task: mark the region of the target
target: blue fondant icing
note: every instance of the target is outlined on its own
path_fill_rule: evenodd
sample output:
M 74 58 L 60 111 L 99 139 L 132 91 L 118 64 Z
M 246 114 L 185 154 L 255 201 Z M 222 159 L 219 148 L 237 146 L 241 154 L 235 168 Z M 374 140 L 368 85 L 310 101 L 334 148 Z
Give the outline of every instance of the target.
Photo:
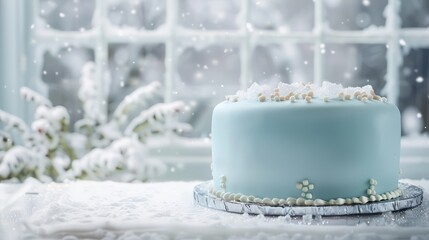
M 314 98 L 311 103 L 300 100 L 295 103 L 285 102 L 261 102 L 246 100 L 233 103 L 224 102 L 217 105 L 213 112 L 212 131 L 213 182 L 215 188 L 220 190 L 220 176 L 228 176 L 226 188 L 221 190 L 255 196 L 259 198 L 277 198 L 300 197 L 302 192 L 295 184 L 308 178 L 315 187 L 311 191 L 312 199 L 326 199 L 347 198 L 367 195 L 368 181 L 372 178 L 377 179 L 376 193 L 381 193 L 395 190 L 398 184 L 400 145 L 400 113 L 395 105 L 378 101 L 361 102 L 355 99 L 344 101 L 332 99 L 327 103 L 322 99 Z

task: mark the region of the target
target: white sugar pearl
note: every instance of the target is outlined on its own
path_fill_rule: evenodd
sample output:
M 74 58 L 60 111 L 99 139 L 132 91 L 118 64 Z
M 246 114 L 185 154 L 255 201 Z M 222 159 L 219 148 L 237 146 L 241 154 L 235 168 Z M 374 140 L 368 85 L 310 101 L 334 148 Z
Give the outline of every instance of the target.
M 321 199 L 317 199 L 315 200 L 314 201 L 314 205 L 318 206 L 322 206 L 326 204 L 327 203 L 323 200 Z
M 272 202 L 274 205 L 278 205 L 278 204 L 280 200 L 281 199 L 275 198 L 274 199 L 273 197 Z
M 367 199 L 369 198 L 365 196 L 361 196 L 360 199 L 360 200 L 363 204 L 367 203 L 369 199 Z
M 286 202 L 287 202 L 288 205 L 295 205 L 297 201 L 297 199 L 293 198 L 287 198 Z
M 223 196 L 223 198 L 227 201 L 229 201 L 231 194 L 229 193 L 225 193 Z
M 297 189 L 301 190 L 303 186 L 301 183 L 297 183 L 296 186 Z
M 324 102 L 328 102 L 329 101 L 329 97 L 326 96 L 323 98 Z
M 392 199 L 392 195 L 388 192 L 386 193 L 386 197 L 389 201 L 389 199 Z
M 310 190 L 314 189 L 314 184 L 309 184 L 309 186 L 308 186 Z
M 300 197 L 300 198 L 297 199 L 296 202 L 297 205 L 304 205 L 305 203 L 305 199 Z
M 236 194 L 234 197 L 234 200 L 237 201 L 239 201 L 241 199 L 242 195 L 243 194 L 238 193 L 240 194 Z
M 304 186 L 305 186 L 309 185 L 309 181 L 306 179 L 307 180 L 303 180 L 303 182 L 302 182 Z
M 303 187 L 302 190 L 304 192 L 308 192 L 309 188 L 308 190 L 308 187 Z
M 345 199 L 341 198 L 336 199 L 336 203 L 335 201 L 336 205 L 341 205 L 345 204 L 346 200 L 345 202 Z
M 304 196 L 308 199 L 312 199 L 312 194 L 310 193 L 308 193 Z
M 361 92 L 359 91 L 357 91 L 353 94 L 356 99 L 360 94 L 361 96 Z

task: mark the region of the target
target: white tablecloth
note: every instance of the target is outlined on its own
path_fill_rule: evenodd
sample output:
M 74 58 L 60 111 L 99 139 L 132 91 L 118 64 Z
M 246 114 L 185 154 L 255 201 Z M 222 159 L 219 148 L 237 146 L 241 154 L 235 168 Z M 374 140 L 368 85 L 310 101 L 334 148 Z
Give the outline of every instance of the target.
M 0 227 L 0 239 L 18 239 L 61 238 L 68 239 L 85 238 L 108 239 L 189 239 L 200 238 L 209 239 L 341 239 L 349 237 L 355 239 L 402 239 L 406 238 L 421 239 L 429 239 L 429 180 L 401 180 L 405 182 L 420 186 L 425 190 L 424 203 L 415 209 L 399 212 L 368 216 L 340 217 L 330 217 L 298 218 L 253 216 L 227 213 L 194 205 L 193 200 L 193 188 L 198 182 L 137 183 L 131 184 L 108 182 L 90 182 L 84 181 L 59 184 L 41 184 L 36 181 L 29 181 L 21 185 L 0 185 L 1 222 Z

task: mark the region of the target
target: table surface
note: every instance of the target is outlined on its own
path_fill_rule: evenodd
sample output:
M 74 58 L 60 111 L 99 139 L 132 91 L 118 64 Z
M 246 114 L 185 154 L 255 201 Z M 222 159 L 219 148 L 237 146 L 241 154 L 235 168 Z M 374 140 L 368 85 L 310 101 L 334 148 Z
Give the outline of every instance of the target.
M 22 185 L 0 185 L 1 222 L 0 227 L 0 239 L 74 239 L 78 238 L 111 239 L 192 239 L 196 238 L 215 239 L 313 239 L 314 237 L 328 239 L 350 238 L 357 239 L 401 239 L 415 237 L 415 239 L 429 239 L 429 180 L 408 180 L 404 179 L 403 182 L 420 186 L 425 191 L 422 205 L 411 210 L 374 215 L 339 217 L 305 216 L 301 218 L 253 216 L 245 214 L 233 214 L 205 208 L 193 204 L 193 188 L 198 182 L 132 183 L 98 182 L 80 181 L 76 182 L 43 184 L 31 179 Z

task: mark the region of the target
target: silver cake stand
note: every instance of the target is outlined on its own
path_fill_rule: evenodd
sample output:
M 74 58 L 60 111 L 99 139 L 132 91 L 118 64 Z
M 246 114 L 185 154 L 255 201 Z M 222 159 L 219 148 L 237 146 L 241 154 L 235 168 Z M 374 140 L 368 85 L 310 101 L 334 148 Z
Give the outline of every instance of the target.
M 417 206 L 421 204 L 423 200 L 423 190 L 416 186 L 399 182 L 399 187 L 402 191 L 403 195 L 395 199 L 369 203 L 365 204 L 359 204 L 335 206 L 270 206 L 262 204 L 250 203 L 244 203 L 232 201 L 228 202 L 218 197 L 211 195 L 208 190 L 209 188 L 209 182 L 205 182 L 194 186 L 194 202 L 202 206 L 233 213 L 262 214 L 268 216 L 283 216 L 287 215 L 292 216 L 314 215 L 327 216 L 364 215 L 365 214 L 374 214 L 386 212 L 391 212 L 409 209 Z

